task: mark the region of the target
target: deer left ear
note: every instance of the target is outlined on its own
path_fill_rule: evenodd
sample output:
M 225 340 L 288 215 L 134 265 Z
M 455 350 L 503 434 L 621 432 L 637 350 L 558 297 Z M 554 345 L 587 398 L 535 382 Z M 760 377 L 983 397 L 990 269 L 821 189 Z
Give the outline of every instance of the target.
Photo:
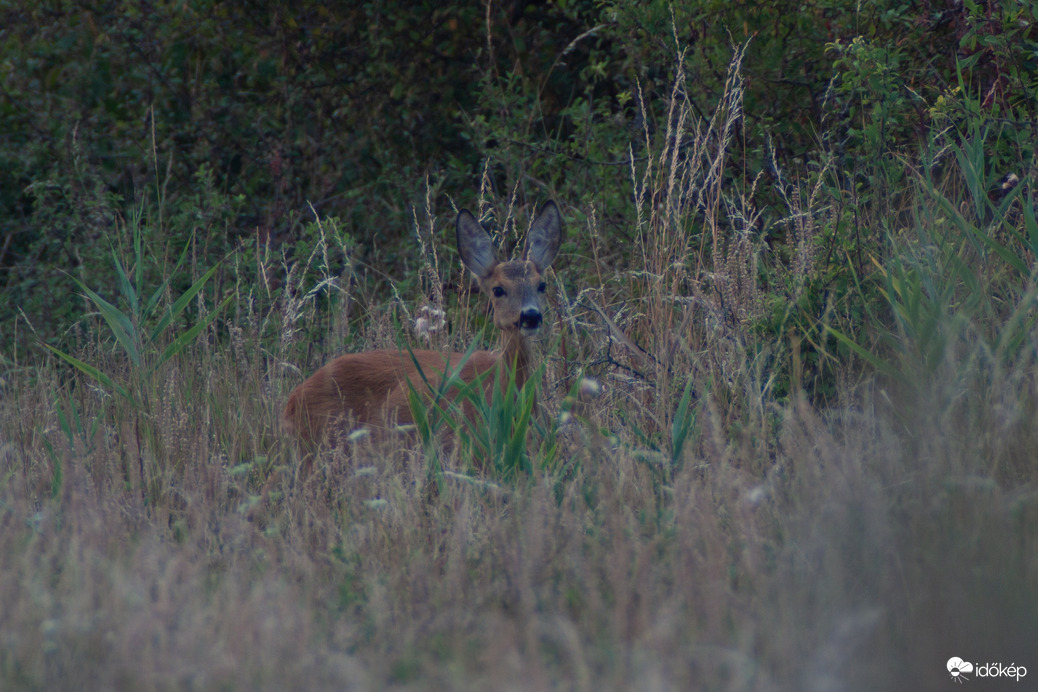
M 456 235 L 458 249 L 464 265 L 477 277 L 482 278 L 489 275 L 496 261 L 495 253 L 491 237 L 467 209 L 462 209 L 459 213 L 457 220 Z
M 533 262 L 542 273 L 551 265 L 557 254 L 561 243 L 562 232 L 561 227 L 561 217 L 556 204 L 552 201 L 548 201 L 543 206 L 534 221 L 528 234 L 524 255 L 527 260 Z

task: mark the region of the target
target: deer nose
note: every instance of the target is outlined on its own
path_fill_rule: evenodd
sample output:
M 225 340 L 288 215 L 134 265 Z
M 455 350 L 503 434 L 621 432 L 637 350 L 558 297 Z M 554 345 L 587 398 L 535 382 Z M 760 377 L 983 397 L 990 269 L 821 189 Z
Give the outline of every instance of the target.
M 521 312 L 518 325 L 520 329 L 536 329 L 540 327 L 542 320 L 542 316 L 539 310 L 534 309 L 526 309 Z

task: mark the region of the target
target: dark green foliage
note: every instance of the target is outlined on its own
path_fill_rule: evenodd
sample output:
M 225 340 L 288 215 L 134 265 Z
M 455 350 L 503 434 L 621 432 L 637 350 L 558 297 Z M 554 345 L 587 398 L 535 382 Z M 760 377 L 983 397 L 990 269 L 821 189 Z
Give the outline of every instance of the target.
M 780 398 L 799 388 L 823 400 L 831 395 L 840 353 L 832 333 L 854 336 L 870 317 L 884 317 L 870 276 L 889 250 L 886 233 L 903 225 L 904 192 L 929 160 L 939 185 L 955 176 L 935 149 L 985 130 L 986 159 L 970 188 L 983 195 L 1005 171 L 1029 172 L 1035 138 L 1035 4 L 1026 2 L 1007 7 L 974 4 L 836 3 L 623 2 L 495 3 L 322 4 L 56 2 L 32 3 L 0 1 L 2 88 L 0 95 L 0 332 L 5 348 L 31 333 L 13 326 L 22 310 L 40 335 L 57 346 L 84 308 L 68 275 L 105 292 L 117 288 L 105 240 L 136 213 L 146 217 L 147 247 L 179 248 L 195 237 L 191 270 L 168 278 L 176 250 L 148 256 L 145 273 L 181 292 L 240 244 L 284 250 L 287 263 L 305 262 L 314 246 L 314 217 L 336 220 L 334 236 L 344 238 L 321 273 L 365 284 L 373 294 L 388 297 L 383 276 L 414 277 L 413 210 L 426 187 L 433 217 L 471 203 L 468 191 L 479 185 L 503 207 L 557 197 L 578 213 L 593 213 L 601 234 L 595 268 L 630 269 L 646 229 L 636 226 L 630 179 L 671 136 L 677 103 L 689 109 L 677 153 L 687 157 L 693 131 L 715 112 L 730 87 L 729 62 L 743 44 L 741 92 L 712 202 L 686 217 L 685 265 L 708 295 L 722 293 L 708 276 L 742 242 L 760 257 L 755 267 L 764 306 L 750 315 L 776 376 L 769 387 Z M 668 193 L 662 174 L 644 192 L 657 203 Z M 569 246 L 577 271 L 587 267 L 583 247 Z M 267 278 L 266 301 L 277 301 L 279 288 Z M 439 225 L 432 228 L 434 243 L 450 246 Z M 236 283 L 260 281 L 237 268 Z

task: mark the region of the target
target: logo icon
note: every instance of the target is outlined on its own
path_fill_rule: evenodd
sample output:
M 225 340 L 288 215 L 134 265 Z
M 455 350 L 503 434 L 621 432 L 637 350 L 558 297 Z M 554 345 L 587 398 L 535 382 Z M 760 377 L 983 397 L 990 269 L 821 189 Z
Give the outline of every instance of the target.
M 946 666 L 951 678 L 957 682 L 962 682 L 969 679 L 964 675 L 967 673 L 973 673 L 974 669 L 974 665 L 958 657 L 951 657 L 948 661 Z

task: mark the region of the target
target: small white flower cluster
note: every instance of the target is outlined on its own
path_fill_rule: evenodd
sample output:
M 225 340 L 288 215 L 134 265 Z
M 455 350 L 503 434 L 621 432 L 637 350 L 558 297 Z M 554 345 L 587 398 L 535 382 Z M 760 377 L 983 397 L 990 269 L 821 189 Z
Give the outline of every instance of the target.
M 428 305 L 421 308 L 418 313 L 419 315 L 415 320 L 414 325 L 415 333 L 421 338 L 427 341 L 431 340 L 431 335 L 444 327 L 446 323 L 445 314 L 443 310 Z

